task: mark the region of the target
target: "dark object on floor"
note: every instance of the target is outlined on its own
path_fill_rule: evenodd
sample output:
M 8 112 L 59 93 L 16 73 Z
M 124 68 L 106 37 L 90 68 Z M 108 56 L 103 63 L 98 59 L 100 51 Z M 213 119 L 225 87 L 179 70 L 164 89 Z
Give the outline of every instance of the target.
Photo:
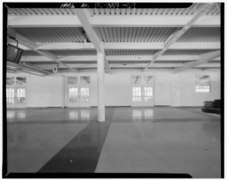
M 205 112 L 219 114 L 221 113 L 221 100 L 217 100 L 219 99 L 212 101 L 205 101 L 204 106 L 202 109 L 203 112 Z

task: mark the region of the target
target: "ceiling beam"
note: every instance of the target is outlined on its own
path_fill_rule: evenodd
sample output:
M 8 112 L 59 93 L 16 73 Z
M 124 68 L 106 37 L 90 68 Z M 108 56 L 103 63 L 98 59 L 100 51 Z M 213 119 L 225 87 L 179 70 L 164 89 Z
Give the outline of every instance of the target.
M 215 51 L 202 54 L 198 57 L 197 61 L 185 63 L 183 67 L 179 68 L 177 68 L 172 72 L 174 73 L 178 73 L 188 69 L 192 68 L 196 66 L 203 65 L 201 64 L 207 63 L 215 58 L 219 57 L 220 55 L 220 50 L 216 51 Z
M 87 34 L 90 40 L 94 46 L 98 54 L 99 53 L 103 53 L 105 55 L 103 44 L 102 40 L 101 42 L 98 36 L 94 30 L 91 24 L 91 18 L 89 13 L 88 10 L 84 9 L 77 9 L 76 12 L 78 18 L 83 26 L 83 27 Z M 110 72 L 110 68 L 108 62 L 105 57 L 105 67 L 107 72 Z
M 66 64 L 60 61 L 58 57 L 52 53 L 51 53 L 47 51 L 42 51 L 37 49 L 38 45 L 27 38 L 18 33 L 14 30 L 12 28 L 8 28 L 8 31 L 13 34 L 13 35 L 17 41 L 25 46 L 31 50 L 32 50 L 41 55 L 42 56 L 44 56 L 50 59 L 58 64 L 62 64 L 63 65 L 67 68 L 72 71 L 77 71 Z
M 169 16 L 171 15 L 166 16 L 164 15 L 160 16 L 156 15 L 158 16 L 94 16 L 92 19 L 92 25 L 95 27 L 115 26 L 122 27 L 173 27 L 181 27 L 185 25 L 193 16 L 188 16 L 190 15 L 184 16 Z M 220 26 L 220 16 L 203 16 L 199 21 L 194 24 L 194 26 L 199 27 L 215 27 Z
M 182 68 L 184 67 L 184 63 L 156 63 L 151 67 L 158 68 Z M 125 68 L 143 68 L 145 64 L 141 63 L 125 64 L 125 65 L 118 63 L 120 64 L 109 64 L 111 68 L 120 68 L 118 67 Z M 70 64 L 71 67 L 80 69 L 81 68 L 97 68 L 97 64 L 84 64 L 80 63 L 82 64 Z M 204 68 L 220 68 L 220 63 L 204 63 L 197 67 Z M 53 65 L 51 64 L 40 64 L 35 66 L 43 68 L 47 70 L 48 70 L 52 69 Z M 59 66 L 59 69 L 64 68 L 63 66 Z
M 37 67 L 33 67 L 28 65 L 22 64 L 18 64 L 7 61 L 7 71 L 9 70 L 10 72 L 13 68 L 15 72 L 16 71 L 19 71 L 17 70 L 27 72 L 33 74 L 42 76 L 49 75 L 50 73 L 42 69 L 40 69 Z M 17 69 L 14 69 L 15 68 Z
M 119 50 L 119 49 L 128 50 L 134 49 L 137 50 L 156 50 L 163 49 L 165 45 L 165 42 L 122 42 L 118 43 L 114 42 L 112 43 L 104 43 L 104 49 L 108 49 Z M 170 50 L 175 50 L 173 49 L 180 50 L 187 50 L 194 49 L 192 50 L 207 49 L 220 49 L 220 42 L 176 42 L 169 47 Z
M 193 16 L 192 15 L 182 16 L 172 16 L 168 15 L 156 16 L 141 16 L 129 16 L 95 16 L 90 18 L 90 23 L 92 27 L 103 27 L 107 26 L 112 27 L 112 26 L 125 27 L 181 27 L 185 25 Z M 8 15 L 8 25 L 11 27 L 83 27 L 80 21 L 77 16 L 71 15 L 31 15 L 33 16 L 27 15 L 20 16 L 18 15 Z M 220 27 L 220 15 L 215 16 L 207 15 L 203 15 L 198 21 L 193 24 L 193 27 Z
M 149 61 L 154 57 L 150 56 L 143 55 L 140 55 L 136 56 L 106 56 L 106 60 L 111 61 Z M 198 55 L 164 55 L 159 58 L 158 62 L 165 61 L 194 61 L 198 59 Z M 68 62 L 72 61 L 73 62 L 82 61 L 86 63 L 88 61 L 94 61 L 94 64 L 97 60 L 97 57 L 95 56 L 64 56 L 66 57 L 62 57 L 61 60 L 63 62 L 67 61 Z M 22 56 L 21 58 L 21 62 L 41 62 L 39 63 L 46 62 L 53 62 L 53 61 L 46 57 L 42 56 Z M 215 58 L 214 60 L 216 61 L 220 61 L 220 58 Z
M 175 32 L 171 35 L 169 37 L 166 41 L 163 49 L 159 51 L 154 55 L 153 60 L 142 70 L 144 71 L 148 69 L 155 61 L 167 51 L 169 47 L 177 41 L 192 25 L 203 15 L 207 12 L 209 11 L 213 4 L 209 3 L 205 4 L 204 4 L 190 20 L 185 25 L 181 30 Z
M 94 46 L 97 52 L 103 53 L 104 52 L 103 43 L 104 42 L 101 42 L 98 36 L 95 32 L 90 23 L 90 17 L 89 12 L 88 12 L 84 9 L 77 9 L 76 13 L 78 18 L 80 21 L 90 40 Z
M 120 49 L 125 50 L 129 50 L 133 49 L 138 50 L 151 50 L 149 49 L 155 50 L 159 50 L 164 48 L 165 43 L 163 42 L 120 42 L 122 43 L 116 42 L 106 42 L 108 43 L 103 43 L 103 46 L 105 50 L 118 50 Z M 95 49 L 93 44 L 91 43 L 87 43 L 67 42 L 61 42 L 57 43 L 51 42 L 53 43 L 44 43 L 39 45 L 36 49 L 41 50 L 80 50 Z M 213 50 L 220 49 L 220 42 L 176 42 L 169 47 L 169 50 L 198 50 Z M 20 48 L 21 48 L 25 50 L 30 50 L 26 46 L 20 45 L 19 44 Z

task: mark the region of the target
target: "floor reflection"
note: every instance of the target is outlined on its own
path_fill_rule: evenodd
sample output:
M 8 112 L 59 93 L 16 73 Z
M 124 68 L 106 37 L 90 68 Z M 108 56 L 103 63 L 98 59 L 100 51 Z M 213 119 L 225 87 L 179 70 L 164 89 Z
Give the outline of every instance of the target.
M 144 112 L 144 119 L 147 120 L 153 119 L 154 114 L 153 109 L 145 109 Z
M 133 122 L 140 122 L 142 119 L 142 110 L 136 109 L 137 110 L 133 110 Z
M 134 109 L 132 114 L 133 118 L 134 123 L 135 122 L 138 122 L 144 120 L 152 120 L 154 115 L 153 109 L 143 109 L 145 110 L 141 109 Z
M 89 110 L 85 110 L 77 111 L 73 110 L 75 111 L 69 111 L 69 118 L 70 120 L 74 120 L 75 122 L 75 120 L 80 121 L 89 121 L 90 119 L 90 112 Z
M 19 112 L 11 111 L 7 111 L 7 121 L 10 122 L 14 122 L 17 120 L 15 119 L 25 120 L 26 118 L 26 112 L 24 111 L 17 111 Z
M 24 111 L 21 111 L 17 112 L 17 118 L 20 119 L 25 119 L 26 117 L 26 113 Z
M 7 111 L 7 119 L 10 123 L 15 117 L 15 112 L 13 111 Z
M 79 120 L 79 115 L 77 111 L 69 111 L 69 120 Z
M 81 110 L 81 120 L 84 121 L 89 121 L 90 117 L 90 111 L 86 110 Z

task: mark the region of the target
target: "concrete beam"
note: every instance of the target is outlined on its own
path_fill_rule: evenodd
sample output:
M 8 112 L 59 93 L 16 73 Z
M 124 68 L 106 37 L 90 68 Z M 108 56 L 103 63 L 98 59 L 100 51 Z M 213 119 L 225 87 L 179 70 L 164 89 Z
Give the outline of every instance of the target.
M 194 61 L 198 59 L 198 55 L 162 55 L 158 60 L 158 62 L 165 61 L 180 61 L 178 62 L 185 61 Z M 148 61 L 153 59 L 153 56 L 142 56 L 136 55 L 138 56 L 106 56 L 106 60 L 111 61 Z M 94 61 L 94 64 L 97 60 L 97 57 L 95 56 L 65 56 L 60 58 L 62 62 L 68 61 L 73 63 L 74 62 L 80 61 L 87 62 Z M 54 62 L 47 57 L 41 56 L 22 56 L 21 58 L 21 62 L 35 62 L 33 63 L 41 62 L 39 63 L 46 62 Z M 213 60 L 217 61 L 220 61 L 220 58 L 216 58 Z
M 103 43 L 103 48 L 106 50 L 120 50 L 118 49 L 125 50 L 133 50 L 131 49 L 140 50 L 151 50 L 149 49 L 155 50 L 159 50 L 164 48 L 165 43 L 163 42 L 142 42 L 144 43 L 139 42 L 133 43 L 135 42 L 120 42 L 122 43 L 114 42 L 108 43 L 110 42 L 106 43 Z M 169 47 L 169 50 L 197 50 L 213 50 L 220 49 L 220 42 L 176 42 Z M 42 44 L 37 47 L 38 50 L 80 50 L 95 49 L 94 45 L 91 43 L 80 43 L 69 42 L 65 43 L 48 43 Z M 28 50 L 30 49 L 25 46 L 21 45 L 19 45 L 21 49 Z
M 118 26 L 119 27 L 181 27 L 185 25 L 193 16 L 189 15 L 185 16 L 175 16 L 163 15 L 161 16 L 146 16 L 97 16 L 91 17 L 91 21 L 90 23 L 92 27 Z M 80 21 L 78 17 L 71 15 L 41 15 L 43 16 L 35 15 L 30 16 L 26 15 L 20 16 L 12 15 L 8 15 L 8 25 L 11 27 L 81 27 L 83 26 Z M 220 16 L 211 16 L 203 15 L 198 21 L 193 24 L 193 27 L 220 27 Z
M 88 10 L 84 9 L 77 9 L 76 13 L 78 18 L 83 26 L 84 30 L 85 30 L 90 40 L 94 46 L 98 54 L 99 53 L 104 53 L 104 51 L 103 42 L 101 41 L 100 40 L 98 36 L 94 30 L 91 24 L 91 18 L 89 13 Z M 105 60 L 105 56 L 104 58 L 106 70 L 108 72 L 110 72 L 110 68 L 108 63 L 109 62 Z
M 46 52 L 37 49 L 38 45 L 35 43 L 31 41 L 25 37 L 18 33 L 14 30 L 10 28 L 8 28 L 10 32 L 12 32 L 14 35 L 16 39 L 21 44 L 22 44 L 31 50 L 32 50 L 41 55 L 42 56 L 46 57 L 55 62 L 59 64 L 65 65 L 64 66 L 72 71 L 75 71 L 75 69 L 73 69 L 69 66 L 60 61 L 57 56 L 52 53 L 45 51 Z
M 186 63 L 185 63 L 183 67 L 179 68 L 177 68 L 172 72 L 174 73 L 178 73 L 188 69 L 193 68 L 193 67 L 198 66 L 202 64 L 207 63 L 210 61 L 211 61 L 215 58 L 219 57 L 220 55 L 220 49 L 219 51 L 215 51 L 207 53 L 202 54 L 198 57 L 197 61 Z
M 156 63 L 151 67 L 160 68 L 183 68 L 185 63 Z M 110 64 L 111 68 L 143 68 L 144 66 L 144 64 L 142 63 L 136 63 L 130 64 L 130 63 L 128 64 Z M 97 68 L 97 64 L 85 64 L 79 63 L 81 64 L 69 64 L 71 67 L 80 69 L 83 68 L 83 69 L 90 68 Z M 198 67 L 217 67 L 215 68 L 220 67 L 220 63 L 216 62 L 218 63 L 204 63 L 199 65 Z M 53 68 L 53 64 L 37 64 L 36 67 L 40 67 L 40 68 L 48 70 Z M 60 65 L 59 68 L 63 68 L 65 67 Z
M 167 39 L 165 43 L 164 48 L 156 53 L 155 54 L 153 58 L 149 64 L 143 69 L 143 71 L 147 70 L 155 61 L 167 51 L 169 47 L 175 43 L 189 28 L 201 17 L 207 12 L 209 11 L 213 4 L 209 3 L 206 4 L 204 4 L 197 12 L 184 26 L 181 30 L 177 31 L 170 35 L 168 39 Z

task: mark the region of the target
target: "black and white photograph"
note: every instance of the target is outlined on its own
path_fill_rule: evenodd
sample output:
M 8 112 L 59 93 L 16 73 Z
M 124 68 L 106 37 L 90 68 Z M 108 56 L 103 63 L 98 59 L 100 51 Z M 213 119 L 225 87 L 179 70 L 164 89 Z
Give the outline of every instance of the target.
M 224 10 L 225 2 L 210 2 L 105 2 L 2 2 L 2 87 L 3 103 L 2 110 L 3 114 L 2 125 L 2 178 L 164 178 L 224 178 Z

